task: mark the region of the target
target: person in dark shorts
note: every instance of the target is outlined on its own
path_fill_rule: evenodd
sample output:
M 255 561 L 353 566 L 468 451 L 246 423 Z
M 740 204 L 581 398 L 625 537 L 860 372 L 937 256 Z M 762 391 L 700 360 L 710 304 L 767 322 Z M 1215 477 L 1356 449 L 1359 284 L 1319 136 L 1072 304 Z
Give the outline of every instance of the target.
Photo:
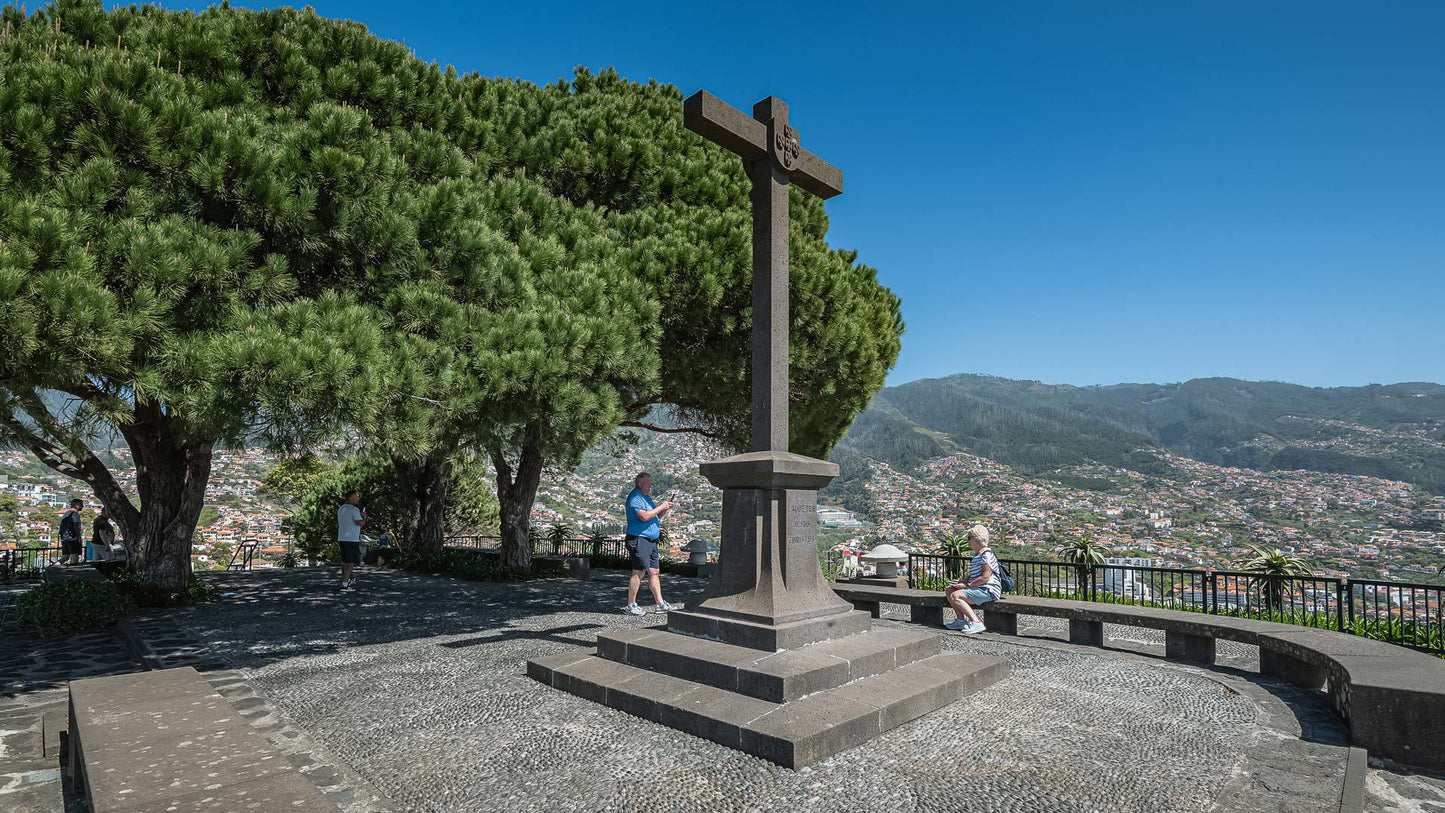
M 634 488 L 626 498 L 626 533 L 624 541 L 630 556 L 632 571 L 629 582 L 628 603 L 623 612 L 640 617 L 647 613 L 635 603 L 642 578 L 646 573 L 651 592 L 655 600 L 654 613 L 662 613 L 680 608 L 663 600 L 660 584 L 660 556 L 658 548 L 658 538 L 660 534 L 660 518 L 670 512 L 676 505 L 671 502 L 654 503 L 650 496 L 654 479 L 645 471 L 634 477 Z
M 342 573 L 341 592 L 355 592 L 352 576 L 354 567 L 361 563 L 361 530 L 366 521 L 364 513 L 358 506 L 360 499 L 359 490 L 353 489 L 347 492 L 344 503 L 339 506 L 337 515 L 338 529 L 338 541 L 341 553 Z
M 62 548 L 62 565 L 82 565 L 82 536 L 83 522 L 81 513 L 83 506 L 83 501 L 77 498 L 71 501 L 68 509 L 62 516 L 60 523 L 59 536 Z

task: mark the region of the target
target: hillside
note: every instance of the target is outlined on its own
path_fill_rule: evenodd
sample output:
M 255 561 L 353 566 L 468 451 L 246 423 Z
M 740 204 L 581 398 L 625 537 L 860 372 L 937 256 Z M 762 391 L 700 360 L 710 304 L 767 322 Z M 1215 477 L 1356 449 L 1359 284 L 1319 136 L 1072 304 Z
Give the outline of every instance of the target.
M 1412 483 L 1445 495 L 1445 386 L 1425 382 L 1333 388 L 1312 388 L 1276 382 L 1250 382 L 1224 378 L 1197 379 L 1179 384 L 1128 384 L 1081 387 L 971 375 L 917 381 L 883 390 L 853 426 L 834 455 L 845 460 L 851 452 L 910 471 L 925 461 L 963 451 L 1033 473 L 1086 463 L 1098 463 L 1155 475 L 1166 474 L 1160 456 L 1140 450 L 1164 450 L 1201 462 L 1267 471 L 1296 470 L 1362 475 Z

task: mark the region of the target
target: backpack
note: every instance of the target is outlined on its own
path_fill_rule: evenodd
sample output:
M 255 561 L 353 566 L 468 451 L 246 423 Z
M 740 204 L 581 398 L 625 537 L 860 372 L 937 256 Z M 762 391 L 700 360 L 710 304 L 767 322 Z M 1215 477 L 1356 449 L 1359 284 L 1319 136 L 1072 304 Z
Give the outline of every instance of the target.
M 1001 563 L 999 565 L 999 579 L 1002 592 L 1010 593 L 1015 591 L 1016 585 L 1014 580 L 1006 566 Z

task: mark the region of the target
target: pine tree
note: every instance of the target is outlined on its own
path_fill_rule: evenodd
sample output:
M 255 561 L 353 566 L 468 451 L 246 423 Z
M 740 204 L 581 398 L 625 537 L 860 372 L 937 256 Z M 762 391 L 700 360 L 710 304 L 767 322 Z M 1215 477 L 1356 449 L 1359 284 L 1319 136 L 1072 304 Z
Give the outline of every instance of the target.
M 343 291 L 385 274 L 406 275 L 418 266 L 411 224 L 392 212 L 408 170 L 367 115 L 310 91 L 321 82 L 281 32 L 297 12 L 177 14 L 135 5 L 106 14 L 98 2 L 59 2 L 27 17 L 12 7 L 0 11 L 0 434 L 56 470 L 87 483 L 110 509 L 147 584 L 181 594 L 190 574 L 190 548 L 216 444 L 285 437 L 335 420 L 340 405 L 372 402 L 378 381 L 359 358 L 336 351 L 375 345 L 374 329 Z M 136 503 L 90 447 L 114 433 L 129 446 L 136 468 Z M 383 46 L 353 25 L 339 31 Z

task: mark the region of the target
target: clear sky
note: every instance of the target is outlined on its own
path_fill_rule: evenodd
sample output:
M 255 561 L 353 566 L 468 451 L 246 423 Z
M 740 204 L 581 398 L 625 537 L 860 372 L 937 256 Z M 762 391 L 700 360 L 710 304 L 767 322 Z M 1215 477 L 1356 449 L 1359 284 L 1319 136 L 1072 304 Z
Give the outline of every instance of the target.
M 908 329 L 892 384 L 962 371 L 1071 383 L 1164 382 L 1214 375 L 1283 380 L 1319 386 L 1445 379 L 1445 2 L 1220 1 L 1203 3 L 1119 2 L 778 3 L 318 2 L 318 13 L 364 21 L 377 35 L 406 41 L 423 58 L 483 73 L 551 82 L 581 64 L 712 92 L 742 109 L 770 93 L 787 100 L 804 145 L 844 170 L 846 192 L 829 203 L 833 245 L 854 248 L 902 298 Z

